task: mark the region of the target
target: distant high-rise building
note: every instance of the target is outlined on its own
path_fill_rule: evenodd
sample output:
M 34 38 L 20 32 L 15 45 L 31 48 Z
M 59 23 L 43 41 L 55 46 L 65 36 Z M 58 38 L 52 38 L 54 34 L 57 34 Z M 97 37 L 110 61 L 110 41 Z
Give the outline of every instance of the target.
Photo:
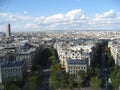
M 9 23 L 7 26 L 6 36 L 9 37 L 11 36 L 11 28 Z

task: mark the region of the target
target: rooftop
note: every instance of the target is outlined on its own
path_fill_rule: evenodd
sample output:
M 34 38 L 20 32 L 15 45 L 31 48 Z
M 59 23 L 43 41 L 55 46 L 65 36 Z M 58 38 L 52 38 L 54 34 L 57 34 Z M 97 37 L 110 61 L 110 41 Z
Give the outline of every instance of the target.
M 88 63 L 88 59 L 68 59 L 67 62 L 69 65 L 84 65 Z
M 2 68 L 5 68 L 8 67 L 6 68 L 11 67 L 18 67 L 22 65 L 25 61 L 23 60 L 21 61 L 15 61 L 9 62 L 5 62 L 1 64 L 0 64 Z

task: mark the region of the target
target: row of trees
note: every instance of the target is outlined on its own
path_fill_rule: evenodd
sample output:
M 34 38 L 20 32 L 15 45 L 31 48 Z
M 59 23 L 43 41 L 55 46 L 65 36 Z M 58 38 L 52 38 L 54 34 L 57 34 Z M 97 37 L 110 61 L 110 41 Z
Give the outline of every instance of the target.
M 44 67 L 45 69 L 47 65 L 49 68 L 50 63 L 48 59 L 49 59 L 49 57 L 51 54 L 50 50 L 47 48 L 44 49 L 38 49 L 36 53 L 34 54 L 33 58 L 32 58 L 35 63 L 32 65 L 31 70 L 28 74 L 25 81 L 25 89 L 34 90 L 36 90 L 39 85 L 41 81 L 40 78 L 41 80 L 41 74 Z
M 46 66 L 50 66 L 49 57 L 51 56 L 51 52 L 50 49 L 46 48 L 42 47 L 44 48 L 40 47 L 42 48 L 38 48 L 38 50 L 33 54 L 33 58 L 32 58 L 34 62 L 33 63 L 33 68 L 36 68 L 36 65 L 40 65 L 42 68 L 46 68 Z
M 58 62 L 57 59 L 56 55 L 57 57 L 56 51 L 57 53 L 56 49 L 52 48 L 46 48 L 41 52 L 42 51 L 38 51 L 39 54 L 38 55 L 36 54 L 34 59 L 36 59 L 34 60 L 38 63 L 34 64 L 33 65 L 31 69 L 31 72 L 28 77 L 27 82 L 28 82 L 28 86 L 30 86 L 29 89 L 31 90 L 35 90 L 35 89 L 38 85 L 40 82 L 40 77 L 42 70 L 43 69 L 52 67 L 51 66 L 51 64 L 54 65 Z M 54 76 L 53 74 L 52 76 Z
M 92 48 L 93 55 L 92 60 L 93 58 L 91 65 L 92 66 L 89 66 L 86 76 L 84 78 L 84 82 L 83 83 L 88 86 L 89 86 L 94 89 L 100 89 L 100 88 L 102 84 L 100 76 L 101 78 L 100 74 L 101 76 L 101 70 L 102 72 L 101 68 L 102 64 L 102 53 L 104 53 L 104 50 L 107 45 L 108 42 L 106 40 L 104 41 L 99 42 L 95 45 L 97 46 Z
M 120 85 L 120 66 L 115 66 L 114 71 L 111 72 L 110 77 L 112 81 L 112 84 L 115 89 L 118 89 Z
M 68 88 L 72 89 L 73 87 L 73 81 L 71 77 L 69 76 L 70 75 L 62 71 L 64 70 L 61 69 L 61 65 L 57 63 L 53 65 L 52 64 L 50 71 L 51 71 L 51 75 L 49 81 L 51 89 L 54 90 L 59 88 L 63 89 Z
M 100 69 L 96 68 L 95 69 L 92 67 L 90 67 L 88 73 L 87 72 L 87 77 L 86 84 L 87 82 L 89 86 L 94 89 L 99 89 L 101 86 L 100 71 L 101 73 Z
M 9 78 L 4 84 L 6 90 L 18 90 L 19 88 L 16 84 L 14 80 L 11 78 Z
M 95 89 L 99 89 L 101 85 L 101 81 L 98 76 L 95 76 L 90 79 L 90 84 L 91 88 Z
M 105 50 L 107 54 L 107 65 L 109 69 L 110 73 L 110 78 L 112 82 L 111 81 L 113 88 L 118 89 L 120 84 L 120 66 L 116 66 L 113 58 L 111 54 L 110 49 L 108 46 L 108 44 L 105 48 Z
M 40 65 L 36 65 L 36 67 L 32 67 L 31 70 L 26 78 L 25 82 L 26 80 L 25 85 L 26 87 L 24 88 L 31 90 L 35 90 L 38 86 L 40 83 L 40 76 L 42 71 L 42 67 Z
M 108 44 L 105 48 L 105 51 L 107 55 L 107 59 L 106 57 L 107 61 L 107 65 L 110 71 L 111 72 L 115 71 L 114 70 L 115 65 L 114 60 L 111 54 L 110 49 L 108 46 Z
M 59 63 L 59 62 L 56 49 L 52 49 L 54 48 L 50 49 L 51 55 L 49 58 L 49 61 L 50 59 L 52 66 L 51 64 L 50 73 L 51 74 L 49 80 L 50 87 L 52 90 L 59 89 L 59 88 L 62 89 L 68 88 L 71 89 L 73 88 L 73 81 L 69 74 L 67 73 L 62 69 L 60 64 Z
M 88 82 L 90 87 L 97 90 L 98 89 L 100 89 L 101 85 L 101 81 L 100 77 L 101 69 L 102 61 L 101 63 L 102 59 L 101 57 L 104 45 L 103 43 L 97 43 L 95 48 L 93 48 L 93 52 L 94 54 L 93 58 L 93 62 L 92 62 L 90 67 L 88 69 L 87 78 L 87 82 Z

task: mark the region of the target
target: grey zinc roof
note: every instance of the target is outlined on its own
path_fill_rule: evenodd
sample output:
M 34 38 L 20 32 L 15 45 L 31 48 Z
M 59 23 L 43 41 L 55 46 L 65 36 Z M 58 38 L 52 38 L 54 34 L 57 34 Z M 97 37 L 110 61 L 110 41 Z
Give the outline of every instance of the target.
M 70 59 L 66 61 L 68 62 L 67 63 L 71 65 L 84 65 L 88 63 L 88 59 L 82 59 L 84 60 L 78 59 L 73 60 L 75 59 Z
M 21 61 L 9 62 L 4 62 L 1 66 L 2 68 L 11 67 L 18 67 L 22 65 L 25 61 L 23 60 Z

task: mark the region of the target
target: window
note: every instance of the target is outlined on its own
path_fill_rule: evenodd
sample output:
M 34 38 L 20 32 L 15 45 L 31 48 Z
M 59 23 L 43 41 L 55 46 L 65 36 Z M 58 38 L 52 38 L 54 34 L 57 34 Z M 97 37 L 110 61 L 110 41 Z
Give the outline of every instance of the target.
M 73 55 L 74 57 L 74 52 Z
M 83 69 L 83 67 L 80 68 Z
M 17 70 L 20 71 L 20 68 Z
M 16 69 L 13 69 L 13 73 L 14 71 Z
M 68 68 L 69 69 L 71 69 L 70 65 Z
M 74 68 L 75 70 L 75 67 Z
M 85 67 L 84 68 L 85 70 Z
M 3 71 L 6 72 L 6 70 Z
M 12 68 L 11 71 L 12 73 Z

